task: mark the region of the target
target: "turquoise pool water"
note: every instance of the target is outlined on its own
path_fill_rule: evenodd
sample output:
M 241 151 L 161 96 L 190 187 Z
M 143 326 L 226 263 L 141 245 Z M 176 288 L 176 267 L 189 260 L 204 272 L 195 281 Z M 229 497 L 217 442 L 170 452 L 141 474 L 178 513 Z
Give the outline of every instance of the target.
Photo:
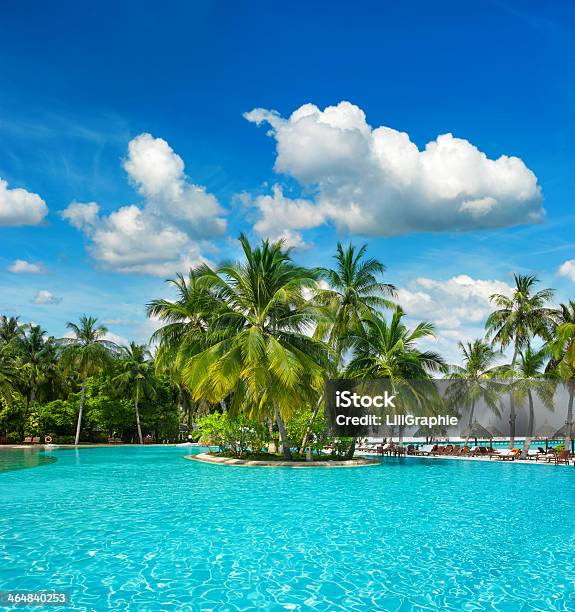
M 184 460 L 190 449 L 146 447 L 52 451 L 53 463 L 0 473 L 0 590 L 67 590 L 72 610 L 296 610 L 301 609 L 334 610 L 575 610 L 575 469 L 562 467 L 424 459 L 385 458 L 380 466 L 351 469 L 305 470 L 221 467 Z

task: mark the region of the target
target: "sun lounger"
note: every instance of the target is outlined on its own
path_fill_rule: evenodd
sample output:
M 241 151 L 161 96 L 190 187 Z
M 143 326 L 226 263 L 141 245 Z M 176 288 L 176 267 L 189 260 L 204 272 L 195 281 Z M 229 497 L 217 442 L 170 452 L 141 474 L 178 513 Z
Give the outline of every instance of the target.
M 444 455 L 446 447 L 444 446 L 438 446 L 432 454 L 437 455 Z
M 25 438 L 22 443 L 23 444 L 32 444 L 32 438 L 31 436 L 29 437 L 25 437 Z
M 535 458 L 536 461 L 541 461 L 549 463 L 550 462 L 555 461 L 556 456 L 556 452 L 554 449 L 550 449 L 545 453 L 539 453 Z
M 32 440 L 32 444 L 39 444 L 40 442 L 40 437 L 33 437 Z
M 416 452 L 419 455 L 429 455 L 433 453 L 437 448 L 437 445 L 433 444 L 426 444 L 419 448 Z
M 500 449 L 490 455 L 490 458 L 494 458 L 502 460 L 506 460 L 513 461 L 520 456 L 521 452 L 520 449 L 513 448 L 515 449 Z
M 381 445 L 377 448 L 377 453 L 381 455 L 387 454 L 391 454 L 391 453 L 393 449 L 393 445 L 389 443 L 385 443 L 387 444 Z
M 556 464 L 560 464 L 563 463 L 568 465 L 569 464 L 569 460 L 570 454 L 568 450 L 562 450 L 564 451 L 560 451 L 556 454 L 555 461 Z
M 545 454 L 544 452 L 542 453 L 540 449 L 529 449 L 526 455 L 526 459 L 533 460 L 537 461 L 541 456 Z

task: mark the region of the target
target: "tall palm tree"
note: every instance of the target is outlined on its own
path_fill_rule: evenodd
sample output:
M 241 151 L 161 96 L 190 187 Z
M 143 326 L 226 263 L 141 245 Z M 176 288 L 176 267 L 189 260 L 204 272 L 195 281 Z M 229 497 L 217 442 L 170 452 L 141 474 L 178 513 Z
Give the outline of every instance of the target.
M 21 339 L 25 330 L 25 326 L 19 323 L 19 317 L 8 317 L 5 315 L 0 315 L 0 343 L 8 344 L 18 339 Z
M 363 320 L 381 309 L 392 308 L 396 306 L 390 299 L 396 296 L 395 286 L 380 281 L 378 277 L 385 273 L 385 266 L 375 258 L 366 258 L 367 245 L 363 245 L 358 249 L 352 243 L 345 247 L 338 243 L 335 258 L 335 267 L 331 269 L 320 269 L 320 275 L 328 284 L 328 288 L 319 290 L 316 295 L 316 301 L 331 313 L 330 319 L 319 324 L 316 329 L 316 335 L 325 339 L 336 360 L 335 366 L 339 368 L 346 346 L 346 340 L 352 333 L 360 330 Z
M 492 341 L 494 345 L 499 345 L 503 349 L 513 345 L 513 355 L 509 369 L 514 370 L 519 353 L 522 349 L 526 349 L 534 336 L 539 336 L 544 339 L 548 339 L 556 316 L 556 311 L 547 305 L 554 295 L 554 291 L 549 288 L 533 291 L 538 281 L 537 276 L 514 274 L 515 286 L 511 297 L 501 294 L 494 294 L 490 296 L 491 301 L 499 308 L 490 314 L 486 322 L 487 335 Z M 513 448 L 515 440 L 515 407 L 513 393 L 510 397 L 510 448 Z
M 120 373 L 112 379 L 123 389 L 131 391 L 133 397 L 139 443 L 143 445 L 143 439 L 140 420 L 139 405 L 140 399 L 145 395 L 152 398 L 155 394 L 154 385 L 155 379 L 153 371 L 153 363 L 149 349 L 147 345 L 140 345 L 132 341 L 129 346 L 120 347 L 119 354 L 120 359 L 119 364 Z
M 452 405 L 459 407 L 467 407 L 469 410 L 468 429 L 471 429 L 475 419 L 475 409 L 478 401 L 484 401 L 494 413 L 498 413 L 497 401 L 503 388 L 494 381 L 498 371 L 495 361 L 500 354 L 491 345 L 476 338 L 475 342 L 458 343 L 463 356 L 463 366 L 451 366 L 450 378 L 451 382 L 447 390 L 447 395 Z
M 520 352 L 518 361 L 514 369 L 504 365 L 503 374 L 513 379 L 512 386 L 512 392 L 514 396 L 516 405 L 523 406 L 527 400 L 529 411 L 527 432 L 522 453 L 527 454 L 534 435 L 535 412 L 534 407 L 534 393 L 545 407 L 550 410 L 553 408 L 553 399 L 555 392 L 555 383 L 547 378 L 544 367 L 549 360 L 549 352 L 546 346 L 535 351 L 529 344 L 526 349 Z
M 73 334 L 73 338 L 64 338 L 60 341 L 63 345 L 62 358 L 65 367 L 74 369 L 80 376 L 82 382 L 80 403 L 75 438 L 75 445 L 79 444 L 80 434 L 85 400 L 87 379 L 109 364 L 112 356 L 117 351 L 117 346 L 112 342 L 106 339 L 107 328 L 97 324 L 97 319 L 90 316 L 82 315 L 78 323 L 68 322 L 66 326 Z
M 50 374 L 54 372 L 56 364 L 56 355 L 53 337 L 45 338 L 47 332 L 39 326 L 32 324 L 24 335 L 13 337 L 9 344 L 15 347 L 18 361 L 17 378 L 20 389 L 26 400 L 26 404 L 22 424 L 21 433 L 23 434 L 24 425 L 35 403 L 40 385 L 46 381 Z
M 317 310 L 305 299 L 304 290 L 315 289 L 317 274 L 292 263 L 289 249 L 285 249 L 283 241 L 272 243 L 266 240 L 258 247 L 252 247 L 245 236 L 241 234 L 240 241 L 244 256 L 244 262 L 224 265 L 215 270 L 205 265 L 194 271 L 195 288 L 191 307 L 183 317 L 182 326 L 186 333 L 175 340 L 174 361 L 181 370 L 182 380 L 191 391 L 194 401 L 206 400 L 214 404 L 230 396 L 232 410 L 243 410 L 262 419 L 272 414 L 277 424 L 285 458 L 291 456 L 284 420 L 298 404 L 312 402 L 322 387 L 326 353 L 324 344 L 305 333 L 318 320 Z M 166 305 L 152 306 L 153 311 L 171 317 Z M 170 342 L 170 329 L 166 333 L 160 332 L 155 337 Z M 207 325 L 195 324 L 206 319 Z
M 428 412 L 436 407 L 438 399 L 433 389 L 426 385 L 422 385 L 422 381 L 429 381 L 432 374 L 445 372 L 446 364 L 438 353 L 431 351 L 422 351 L 417 346 L 417 342 L 426 338 L 434 337 L 434 326 L 427 322 L 420 323 L 411 331 L 403 322 L 404 313 L 398 306 L 394 311 L 389 322 L 381 316 L 371 315 L 364 319 L 360 330 L 349 334 L 351 357 L 345 372 L 349 378 L 372 379 L 387 379 L 394 394 L 401 392 L 405 402 L 410 401 L 415 411 Z M 353 456 L 354 449 L 352 444 L 348 457 Z
M 558 313 L 559 324 L 555 331 L 555 338 L 549 345 L 552 351 L 553 359 L 552 364 L 557 374 L 567 385 L 569 398 L 566 421 L 566 428 L 567 432 L 565 440 L 565 449 L 569 449 L 572 443 L 573 437 L 573 414 L 575 399 L 575 302 L 571 301 L 567 304 L 561 304 Z
M 334 358 L 333 374 L 337 375 L 337 370 L 341 367 L 345 350 L 350 347 L 348 340 L 353 333 L 360 333 L 363 319 L 375 314 L 379 310 L 397 306 L 390 300 L 396 295 L 395 287 L 391 284 L 381 282 L 379 278 L 386 270 L 385 266 L 376 259 L 366 257 L 367 245 L 365 244 L 358 248 L 350 243 L 346 248 L 338 241 L 334 268 L 320 268 L 320 277 L 327 282 L 328 287 L 318 290 L 315 296 L 316 303 L 325 309 L 329 316 L 317 325 L 314 336 L 326 341 L 329 349 Z M 303 437 L 301 448 L 305 448 L 321 404 L 322 396 L 317 402 Z
M 9 403 L 16 388 L 18 370 L 17 365 L 16 356 L 13 347 L 9 344 L 0 344 L 0 399 L 8 403 Z

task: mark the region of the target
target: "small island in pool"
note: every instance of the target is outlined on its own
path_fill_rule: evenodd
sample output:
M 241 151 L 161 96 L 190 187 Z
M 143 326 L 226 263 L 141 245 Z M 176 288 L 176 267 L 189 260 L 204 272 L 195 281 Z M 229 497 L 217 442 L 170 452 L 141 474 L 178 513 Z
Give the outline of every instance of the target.
M 351 459 L 342 459 L 329 454 L 314 455 L 310 458 L 298 455 L 292 457 L 290 461 L 286 461 L 282 455 L 268 453 L 246 454 L 242 459 L 229 452 L 208 452 L 192 455 L 187 455 L 186 459 L 217 465 L 257 467 L 319 468 L 350 467 L 361 467 L 379 464 L 377 459 L 358 457 Z

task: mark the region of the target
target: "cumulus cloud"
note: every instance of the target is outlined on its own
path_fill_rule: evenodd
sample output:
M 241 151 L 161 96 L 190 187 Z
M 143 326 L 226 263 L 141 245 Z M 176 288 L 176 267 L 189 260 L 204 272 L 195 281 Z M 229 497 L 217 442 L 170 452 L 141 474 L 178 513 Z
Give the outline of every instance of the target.
M 48 208 L 45 202 L 39 195 L 20 188 L 9 189 L 7 181 L 0 178 L 0 226 L 9 226 L 36 225 L 41 223 L 48 213 Z
M 575 259 L 571 259 L 573 260 L 568 260 L 563 263 L 558 269 L 557 274 L 560 276 L 566 277 L 575 282 Z
M 372 235 L 395 235 L 409 232 L 465 230 L 500 227 L 523 223 L 535 223 L 544 220 L 541 191 L 534 173 L 517 157 L 504 155 L 496 159 L 490 159 L 469 141 L 444 133 L 420 150 L 407 134 L 385 126 L 373 128 L 368 124 L 364 112 L 358 107 L 345 101 L 321 110 L 313 104 L 305 104 L 292 113 L 287 120 L 276 112 L 258 108 L 244 115 L 248 121 L 258 124 L 267 123 L 271 128 L 268 132 L 276 141 L 275 171 L 296 179 L 304 188 L 316 190 L 316 195 L 304 206 L 300 199 L 295 206 L 306 210 L 299 228 L 295 217 L 291 224 L 291 230 L 308 228 L 312 218 L 315 226 L 330 220 L 342 231 Z M 289 208 L 284 197 L 278 198 L 274 192 L 258 223 L 268 226 L 274 203 L 280 212 Z
M 33 300 L 33 304 L 46 305 L 52 305 L 59 304 L 62 300 L 62 298 L 56 296 L 49 291 L 45 290 L 39 290 Z
M 98 203 L 73 202 L 60 214 L 72 225 L 83 232 L 89 240 L 88 249 L 91 255 L 106 268 L 122 272 L 134 272 L 165 276 L 207 260 L 202 255 L 202 247 L 210 248 L 209 239 L 224 234 L 227 221 L 222 217 L 223 211 L 216 198 L 201 187 L 190 183 L 184 172 L 184 161 L 173 151 L 166 141 L 143 133 L 129 143 L 128 156 L 124 163 L 128 177 L 143 198 L 143 204 L 122 206 L 108 215 L 101 215 Z
M 206 191 L 204 187 L 190 183 L 184 172 L 184 162 L 173 150 L 166 141 L 160 138 L 155 138 L 149 134 L 141 134 L 129 143 L 129 154 L 124 163 L 124 167 L 130 179 L 144 198 L 148 212 L 164 216 L 185 227 L 187 232 L 196 238 L 210 237 L 224 235 L 226 228 L 226 220 L 221 216 L 224 212 L 216 197 Z
M 260 216 L 254 227 L 257 234 L 264 238 L 269 238 L 273 240 L 284 239 L 289 246 L 300 247 L 307 246 L 300 232 L 295 230 L 312 228 L 322 224 L 324 220 L 323 215 L 314 204 L 304 199 L 292 199 L 284 196 L 282 189 L 278 184 L 272 188 L 272 195 L 262 195 L 255 198 L 252 203 L 259 210 Z
M 86 203 L 72 202 L 68 207 L 61 212 L 61 217 L 68 221 L 74 227 L 81 230 L 85 229 L 86 230 L 96 227 L 99 220 L 99 205 L 95 202 Z
M 463 274 L 444 280 L 438 280 L 425 277 L 417 278 L 406 286 L 398 289 L 397 300 L 412 323 L 423 320 L 429 321 L 435 324 L 437 333 L 434 350 L 439 350 L 449 361 L 454 363 L 460 359 L 457 349 L 457 341 L 467 342 L 485 336 L 484 321 L 493 309 L 493 305 L 490 301 L 490 296 L 496 292 L 510 296 L 514 288 L 502 281 L 477 279 Z
M 398 301 L 408 315 L 432 321 L 439 327 L 446 329 L 457 330 L 470 323 L 482 323 L 494 306 L 490 303 L 490 296 L 496 293 L 511 295 L 512 287 L 502 281 L 475 279 L 462 273 L 447 280 L 439 280 L 423 277 L 418 278 L 406 287 L 398 288 Z
M 40 264 L 32 263 L 25 260 L 20 259 L 16 259 L 8 268 L 10 272 L 18 274 L 24 273 L 33 274 L 38 274 L 44 272 L 44 267 Z

